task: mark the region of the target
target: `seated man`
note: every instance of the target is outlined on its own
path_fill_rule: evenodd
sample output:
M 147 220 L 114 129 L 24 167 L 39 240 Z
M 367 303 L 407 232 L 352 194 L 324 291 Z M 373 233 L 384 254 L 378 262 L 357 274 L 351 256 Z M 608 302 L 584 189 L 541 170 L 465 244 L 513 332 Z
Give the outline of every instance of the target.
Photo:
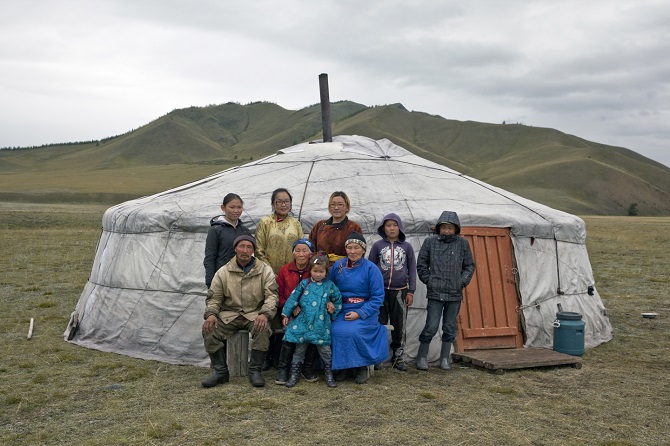
M 249 364 L 249 380 L 254 387 L 264 387 L 265 381 L 261 374 L 262 363 L 269 346 L 271 331 L 269 322 L 275 315 L 278 301 L 277 286 L 272 268 L 268 264 L 256 260 L 252 255 L 256 247 L 254 237 L 242 235 L 236 238 L 233 244 L 235 255 L 229 262 L 218 270 L 214 276 L 206 301 L 205 321 L 202 327 L 205 349 L 210 356 L 213 373 L 201 382 L 204 387 L 211 387 L 228 382 L 229 378 L 226 356 L 226 340 L 241 330 L 248 330 L 252 335 L 252 349 Z

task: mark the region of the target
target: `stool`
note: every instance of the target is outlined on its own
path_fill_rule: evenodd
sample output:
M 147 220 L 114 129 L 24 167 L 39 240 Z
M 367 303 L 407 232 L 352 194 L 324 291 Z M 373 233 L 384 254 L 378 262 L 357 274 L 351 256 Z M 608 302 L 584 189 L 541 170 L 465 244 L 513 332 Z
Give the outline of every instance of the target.
M 240 330 L 227 340 L 227 362 L 230 376 L 233 377 L 247 376 L 248 372 L 250 333 L 246 330 Z M 283 328 L 273 329 L 273 334 L 285 333 Z
M 230 376 L 233 377 L 247 376 L 248 372 L 249 350 L 249 340 L 250 338 L 248 330 L 240 330 L 227 340 L 227 362 Z

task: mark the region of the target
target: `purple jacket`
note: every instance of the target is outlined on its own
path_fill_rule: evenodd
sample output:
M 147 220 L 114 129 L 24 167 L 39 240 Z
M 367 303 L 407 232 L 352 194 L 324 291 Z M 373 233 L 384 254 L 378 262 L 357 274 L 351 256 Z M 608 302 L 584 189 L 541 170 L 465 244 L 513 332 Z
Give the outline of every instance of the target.
M 385 215 L 377 231 L 383 239 L 374 243 L 367 258 L 378 267 L 382 273 L 384 281 L 384 288 L 395 290 L 407 288 L 409 293 L 414 293 L 416 289 L 416 259 L 412 246 L 405 239 L 404 229 L 400 217 L 393 213 Z M 384 223 L 388 220 L 393 220 L 398 224 L 399 230 L 399 240 L 394 242 L 389 242 L 384 231 Z

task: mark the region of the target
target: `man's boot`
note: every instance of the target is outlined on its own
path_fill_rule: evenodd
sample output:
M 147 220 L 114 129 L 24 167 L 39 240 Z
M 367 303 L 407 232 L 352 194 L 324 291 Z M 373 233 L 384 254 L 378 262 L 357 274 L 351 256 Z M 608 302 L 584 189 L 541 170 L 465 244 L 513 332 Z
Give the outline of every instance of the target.
M 209 354 L 210 357 L 212 373 L 206 378 L 201 381 L 202 386 L 208 388 L 213 387 L 219 384 L 226 384 L 229 380 L 229 372 L 226 359 L 226 346 L 224 343 L 224 346 L 215 352 Z
M 275 384 L 280 385 L 284 385 L 287 381 L 289 379 L 289 375 L 292 357 L 295 350 L 295 343 L 283 342 L 281 349 L 277 366 L 277 375 L 275 380 Z
M 449 363 L 450 356 L 452 344 L 451 342 L 442 342 L 440 358 L 440 368 L 443 370 L 451 370 Z
M 420 343 L 416 358 L 416 368 L 420 370 L 427 371 L 428 367 L 427 356 L 430 344 L 431 343 Z
M 364 366 L 356 368 L 355 382 L 358 384 L 365 384 L 368 380 L 368 368 L 367 366 Z
M 292 363 L 291 365 L 290 378 L 286 381 L 285 386 L 290 388 L 295 386 L 298 382 L 300 378 L 301 369 L 303 365 L 302 361 L 297 363 Z
M 317 350 L 314 345 L 310 344 L 307 349 L 305 356 L 304 363 L 302 369 L 302 374 L 304 378 L 307 382 L 314 382 L 318 380 L 318 379 L 314 371 L 314 365 L 317 355 Z
M 330 362 L 326 363 L 328 364 L 324 363 L 324 373 L 327 386 L 333 388 L 337 387 L 337 384 L 334 378 L 334 377 Z
M 261 369 L 265 355 L 266 355 L 266 351 L 252 350 L 249 362 L 248 373 L 250 383 L 255 387 L 265 387 L 265 381 L 261 373 Z
M 404 352 L 402 348 L 398 348 L 398 349 L 393 351 L 393 354 L 391 359 L 392 365 L 392 367 L 398 370 L 403 372 L 407 371 L 407 367 L 405 363 L 403 358 L 403 354 Z

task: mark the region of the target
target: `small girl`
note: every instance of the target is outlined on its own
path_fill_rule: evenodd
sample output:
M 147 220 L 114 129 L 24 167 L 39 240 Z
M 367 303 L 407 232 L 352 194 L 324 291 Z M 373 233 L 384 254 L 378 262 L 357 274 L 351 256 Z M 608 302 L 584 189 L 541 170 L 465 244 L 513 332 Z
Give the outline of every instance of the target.
M 282 320 L 285 330 L 284 341 L 293 342 L 296 346 L 291 365 L 290 377 L 284 386 L 291 387 L 297 385 L 308 344 L 314 344 L 317 349 L 324 364 L 324 373 L 328 387 L 337 387 L 331 367 L 332 359 L 330 326 L 342 307 L 342 298 L 339 290 L 333 282 L 326 278 L 329 265 L 328 257 L 321 254 L 316 254 L 309 261 L 310 278 L 302 280 L 290 295 L 282 310 Z M 290 321 L 294 308 L 299 305 L 301 309 L 300 314 Z M 334 310 L 330 315 L 327 308 L 327 304 L 332 302 Z

